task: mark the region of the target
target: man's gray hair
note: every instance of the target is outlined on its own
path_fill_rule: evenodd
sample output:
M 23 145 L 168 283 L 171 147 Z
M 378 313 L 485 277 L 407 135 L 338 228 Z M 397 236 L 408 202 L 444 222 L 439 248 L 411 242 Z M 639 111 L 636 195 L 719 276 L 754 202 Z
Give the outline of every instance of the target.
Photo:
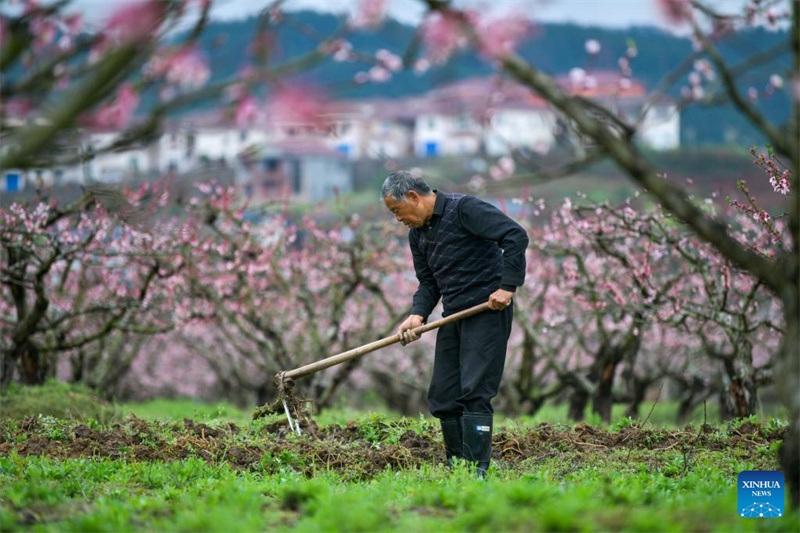
M 396 201 L 405 201 L 406 195 L 409 191 L 414 191 L 425 197 L 433 191 L 420 175 L 410 171 L 402 170 L 391 173 L 384 182 L 381 191 L 382 198 L 389 197 Z

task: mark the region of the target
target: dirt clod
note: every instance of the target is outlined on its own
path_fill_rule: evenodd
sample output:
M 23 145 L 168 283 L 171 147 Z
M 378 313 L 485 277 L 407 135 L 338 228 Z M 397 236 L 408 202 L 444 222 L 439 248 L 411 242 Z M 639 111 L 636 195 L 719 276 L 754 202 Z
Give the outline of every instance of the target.
M 209 425 L 185 419 L 182 424 L 169 424 L 130 417 L 118 423 L 103 427 L 90 427 L 81 422 L 61 421 L 58 426 L 48 425 L 34 419 L 0 421 L 0 456 L 15 452 L 22 456 L 33 455 L 62 459 L 82 457 L 119 459 L 133 461 L 172 461 L 196 457 L 213 464 L 226 464 L 232 468 L 270 472 L 289 467 L 308 476 L 322 470 L 334 470 L 350 480 L 368 480 L 386 469 L 416 468 L 424 464 L 444 463 L 444 453 L 438 426 L 430 423 L 421 430 L 417 422 L 405 420 L 379 425 L 367 422 L 320 427 L 308 423 L 301 438 L 289 431 L 286 420 L 245 428 L 230 424 Z M 615 431 L 580 423 L 574 427 L 543 424 L 531 428 L 497 429 L 493 439 L 493 459 L 507 469 L 528 460 L 540 461 L 558 455 L 572 458 L 564 461 L 565 472 L 590 452 L 605 453 L 614 449 L 652 451 L 704 449 L 718 451 L 733 451 L 744 460 L 748 457 L 756 458 L 774 443 L 783 440 L 787 429 L 748 424 L 709 431 L 705 428 L 659 429 L 644 429 L 634 426 Z

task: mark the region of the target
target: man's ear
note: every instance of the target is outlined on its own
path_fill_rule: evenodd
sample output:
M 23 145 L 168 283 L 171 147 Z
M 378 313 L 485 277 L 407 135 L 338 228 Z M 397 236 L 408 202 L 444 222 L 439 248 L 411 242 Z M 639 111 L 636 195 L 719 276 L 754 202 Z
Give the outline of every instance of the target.
M 414 203 L 418 203 L 420 199 L 420 194 L 415 191 L 411 190 L 406 193 L 406 197 L 407 201 Z

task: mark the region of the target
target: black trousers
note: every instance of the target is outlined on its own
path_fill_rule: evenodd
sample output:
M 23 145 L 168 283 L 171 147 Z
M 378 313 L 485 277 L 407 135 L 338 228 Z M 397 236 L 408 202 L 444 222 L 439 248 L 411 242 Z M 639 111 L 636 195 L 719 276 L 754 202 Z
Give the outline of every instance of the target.
M 507 345 L 511 330 L 513 315 L 513 303 L 502 311 L 489 310 L 441 327 L 437 333 L 433 373 L 428 393 L 429 410 L 433 416 L 442 419 L 459 417 L 465 412 L 493 414 L 491 401 L 498 393 L 505 362 Z

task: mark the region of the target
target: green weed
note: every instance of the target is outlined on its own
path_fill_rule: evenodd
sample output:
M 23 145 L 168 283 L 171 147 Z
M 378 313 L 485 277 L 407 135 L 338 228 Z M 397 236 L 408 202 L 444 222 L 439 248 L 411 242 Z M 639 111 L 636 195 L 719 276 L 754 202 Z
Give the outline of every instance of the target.
M 169 403 L 161 404 L 162 414 L 107 421 L 99 419 L 69 420 L 50 415 L 0 421 L 3 454 L 0 458 L 0 531 L 395 531 L 399 532 L 498 531 L 800 531 L 800 515 L 794 511 L 776 520 L 741 519 L 737 513 L 736 477 L 741 470 L 778 469 L 777 452 L 786 426 L 784 422 L 754 418 L 734 424 L 663 429 L 620 416 L 609 429 L 602 424 L 536 424 L 497 417 L 495 457 L 487 480 L 477 480 L 466 464 L 444 467 L 438 423 L 426 416 L 407 418 L 383 413 L 330 415 L 337 423 L 321 425 L 317 436 L 280 433 L 262 420 L 240 422 L 236 412 L 204 411 L 205 420 L 184 420 L 189 404 L 176 402 L 176 416 L 169 416 Z

